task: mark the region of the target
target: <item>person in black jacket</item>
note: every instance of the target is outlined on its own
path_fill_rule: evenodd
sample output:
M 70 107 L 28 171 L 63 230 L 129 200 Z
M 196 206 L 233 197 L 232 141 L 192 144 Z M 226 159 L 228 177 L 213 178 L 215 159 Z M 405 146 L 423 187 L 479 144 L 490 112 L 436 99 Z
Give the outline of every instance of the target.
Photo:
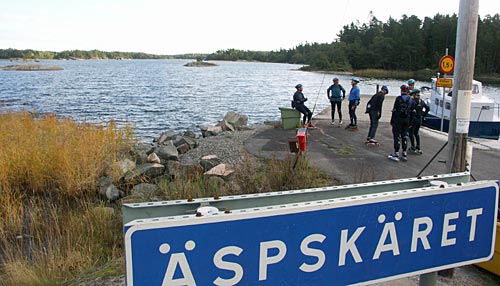
M 381 118 L 383 102 L 385 98 L 389 91 L 386 85 L 382 86 L 380 91 L 373 95 L 369 101 L 368 100 L 366 111 L 369 115 L 370 121 L 370 125 L 368 135 L 365 143 L 379 143 L 375 140 L 375 136 L 378 126 L 379 119 Z
M 410 108 L 410 130 L 409 134 L 411 145 L 411 151 L 417 154 L 422 154 L 420 142 L 419 130 L 423 122 L 424 117 L 426 116 L 429 111 L 427 104 L 420 97 L 420 89 L 414 89 L 409 93 L 413 97 L 411 101 Z
M 394 104 L 390 123 L 392 127 L 393 138 L 394 142 L 394 153 L 389 154 L 388 158 L 395 161 L 400 161 L 400 152 L 399 154 L 400 147 L 402 148 L 401 159 L 405 161 L 407 160 L 407 140 L 409 123 L 410 115 L 410 99 L 408 86 L 402 84 L 401 89 L 401 95 L 396 98 Z
M 307 100 L 302 92 L 303 88 L 302 84 L 298 84 L 294 87 L 298 90 L 294 93 L 293 98 L 293 102 L 296 109 L 297 110 L 303 114 L 303 125 L 309 124 L 307 125 L 312 126 L 311 121 L 312 117 L 312 113 L 304 104 Z

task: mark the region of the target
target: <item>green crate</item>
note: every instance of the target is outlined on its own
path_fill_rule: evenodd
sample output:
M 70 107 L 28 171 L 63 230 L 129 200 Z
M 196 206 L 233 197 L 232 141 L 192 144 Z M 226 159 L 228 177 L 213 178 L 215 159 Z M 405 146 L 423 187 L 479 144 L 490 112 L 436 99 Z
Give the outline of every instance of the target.
M 297 128 L 301 126 L 301 113 L 298 111 L 294 109 L 285 107 L 280 107 L 279 110 L 281 111 L 281 115 L 282 125 L 284 129 L 293 129 Z

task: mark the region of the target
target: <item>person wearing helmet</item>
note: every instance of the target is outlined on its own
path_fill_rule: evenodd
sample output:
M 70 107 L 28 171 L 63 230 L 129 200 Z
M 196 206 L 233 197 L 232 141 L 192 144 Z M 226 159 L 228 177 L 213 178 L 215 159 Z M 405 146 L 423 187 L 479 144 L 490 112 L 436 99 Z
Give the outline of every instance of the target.
M 352 88 L 351 88 L 348 100 L 349 100 L 349 106 L 350 124 L 345 128 L 353 130 L 358 130 L 357 123 L 356 109 L 359 104 L 360 100 L 360 89 L 357 84 L 359 83 L 359 79 L 355 78 L 352 78 L 351 82 Z
M 411 91 L 415 89 L 415 81 L 414 79 L 410 79 L 406 82 L 408 83 L 408 87 L 409 91 Z
M 380 91 L 373 95 L 367 104 L 366 111 L 369 115 L 370 121 L 370 125 L 368 134 L 365 143 L 368 144 L 378 144 L 377 140 L 375 140 L 375 135 L 378 127 L 379 119 L 381 118 L 383 102 L 386 96 L 389 92 L 388 87 L 384 85 L 382 86 Z
M 303 125 L 307 125 L 305 124 L 311 125 L 312 113 L 305 105 L 305 103 L 307 100 L 302 91 L 303 91 L 303 85 L 298 83 L 295 87 L 297 91 L 294 93 L 293 98 L 293 102 L 295 107 L 297 111 L 301 112 L 303 115 Z
M 401 157 L 403 161 L 407 161 L 407 140 L 409 123 L 410 115 L 410 97 L 408 94 L 408 86 L 403 85 L 399 88 L 401 89 L 401 94 L 396 98 L 393 106 L 391 118 L 390 123 L 392 127 L 393 138 L 394 142 L 394 152 L 389 155 L 388 158 L 395 161 L 400 161 L 400 155 L 399 151 L 402 150 Z
M 332 119 L 331 125 L 334 126 L 335 108 L 337 108 L 337 110 L 339 118 L 339 126 L 342 126 L 342 115 L 341 108 L 342 102 L 345 98 L 346 91 L 345 90 L 339 83 L 339 79 L 337 78 L 333 78 L 333 83 L 327 90 L 327 96 L 331 103 L 331 121 Z
M 425 101 L 420 98 L 420 89 L 414 89 L 409 93 L 412 97 L 410 107 L 410 129 L 409 133 L 410 141 L 411 145 L 410 150 L 416 154 L 422 154 L 420 142 L 419 130 L 423 122 L 424 118 L 430 110 Z

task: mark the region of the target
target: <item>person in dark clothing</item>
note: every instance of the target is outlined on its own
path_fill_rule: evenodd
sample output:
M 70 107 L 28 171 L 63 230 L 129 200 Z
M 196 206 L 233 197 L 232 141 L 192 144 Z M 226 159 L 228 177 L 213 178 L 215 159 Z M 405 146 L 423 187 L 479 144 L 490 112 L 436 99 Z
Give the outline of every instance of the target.
M 381 118 L 383 102 L 385 98 L 389 91 L 386 85 L 382 86 L 380 91 L 373 95 L 367 104 L 366 111 L 369 115 L 370 121 L 370 125 L 368 135 L 365 143 L 379 143 L 375 140 L 375 136 L 378 126 L 379 119 Z
M 422 154 L 420 142 L 419 130 L 423 122 L 424 117 L 426 116 L 429 111 L 427 104 L 420 97 L 420 89 L 413 89 L 410 93 L 411 97 L 412 95 L 410 106 L 410 130 L 409 134 L 411 145 L 411 151 L 417 154 Z
M 336 107 L 339 117 L 339 126 L 342 126 L 342 115 L 341 108 L 342 102 L 345 98 L 346 91 L 345 90 L 339 83 L 339 79 L 338 78 L 334 78 L 333 80 L 333 84 L 327 89 L 327 96 L 331 103 L 331 121 L 332 119 L 331 125 L 333 126 L 335 125 L 334 121 L 335 115 L 335 109 Z
M 294 105 L 296 109 L 297 110 L 303 114 L 303 125 L 309 124 L 307 125 L 312 126 L 311 122 L 312 114 L 312 113 L 304 104 L 307 100 L 302 92 L 303 88 L 302 84 L 298 84 L 294 87 L 298 90 L 293 94 L 293 99 Z
M 408 93 L 409 95 L 411 91 L 415 89 L 415 81 L 414 79 L 410 79 L 407 81 L 408 89 Z M 413 132 L 411 124 L 410 123 L 408 130 L 408 135 L 409 137 L 412 132 Z M 410 99 L 412 99 L 412 95 L 410 95 Z
M 395 161 L 400 161 L 400 155 L 399 151 L 402 147 L 401 159 L 405 161 L 407 160 L 407 139 L 410 116 L 410 97 L 408 94 L 408 86 L 402 84 L 401 89 L 401 95 L 396 98 L 394 104 L 391 117 L 390 123 L 392 127 L 393 138 L 394 142 L 394 153 L 389 154 L 388 158 Z

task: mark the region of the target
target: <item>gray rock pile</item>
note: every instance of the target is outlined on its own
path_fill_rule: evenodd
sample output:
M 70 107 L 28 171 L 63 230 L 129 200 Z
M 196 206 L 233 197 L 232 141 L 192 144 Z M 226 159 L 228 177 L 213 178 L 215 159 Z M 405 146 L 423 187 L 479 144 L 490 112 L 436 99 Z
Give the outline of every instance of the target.
M 105 173 L 104 177 L 100 178 L 97 184 L 99 194 L 104 198 L 110 201 L 115 201 L 126 196 L 140 197 L 146 197 L 158 190 L 158 185 L 165 181 L 180 180 L 188 180 L 201 175 L 207 176 L 210 180 L 219 184 L 228 178 L 234 171 L 233 167 L 242 161 L 243 145 L 244 141 L 252 135 L 253 131 L 247 125 L 248 117 L 234 112 L 228 112 L 222 121 L 215 126 L 201 127 L 202 137 L 198 138 L 195 133 L 188 131 L 181 134 L 171 130 L 162 133 L 150 143 L 139 143 L 130 150 L 130 157 L 113 163 Z M 211 179 L 215 177 L 219 179 Z

